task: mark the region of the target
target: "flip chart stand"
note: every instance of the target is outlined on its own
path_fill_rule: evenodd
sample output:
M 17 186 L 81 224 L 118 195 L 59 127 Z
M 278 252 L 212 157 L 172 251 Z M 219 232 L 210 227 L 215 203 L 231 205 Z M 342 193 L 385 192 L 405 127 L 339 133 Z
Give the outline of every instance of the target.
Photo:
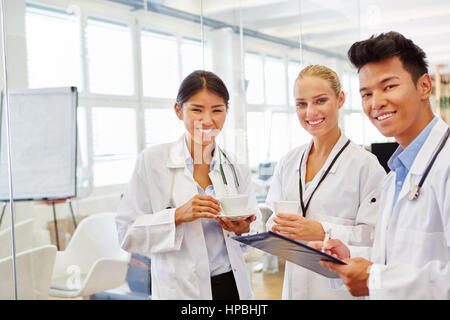
M 57 249 L 60 250 L 59 239 L 59 235 L 57 223 L 56 213 L 56 209 L 55 204 L 58 203 L 62 203 L 66 202 L 68 204 L 70 211 L 72 222 L 75 230 L 77 227 L 77 223 L 72 204 L 71 198 L 67 198 L 67 199 L 44 200 L 44 203 L 48 205 L 52 204 L 52 209 L 54 225 L 55 229 L 55 236 Z M 0 227 L 2 222 L 7 204 L 10 201 L 4 201 L 2 205 L 2 207 L 0 217 Z
M 3 219 L 3 218 L 7 203 L 7 201 L 5 201 L 4 203 L 3 201 L 2 209 L 0 217 L 0 227 Z
M 75 230 L 77 227 L 77 223 L 75 215 L 73 209 L 71 201 L 71 198 L 65 198 L 67 199 L 62 199 L 44 200 L 45 204 L 50 205 L 51 203 L 52 207 L 53 219 L 54 223 L 55 233 L 55 237 L 57 249 L 58 251 L 60 250 L 59 239 L 59 233 L 58 229 L 56 213 L 56 209 L 55 204 L 58 203 L 62 203 L 66 202 L 68 205 L 70 210 L 72 221 Z

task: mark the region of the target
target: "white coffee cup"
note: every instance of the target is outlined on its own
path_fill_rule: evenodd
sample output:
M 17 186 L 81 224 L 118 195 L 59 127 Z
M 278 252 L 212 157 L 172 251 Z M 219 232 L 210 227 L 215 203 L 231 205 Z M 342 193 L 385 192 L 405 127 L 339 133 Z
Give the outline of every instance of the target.
M 232 215 L 244 213 L 248 210 L 248 195 L 240 194 L 242 195 L 231 195 L 221 198 L 220 201 L 223 210 L 223 214 L 226 215 Z
M 298 213 L 300 203 L 298 202 L 300 201 L 275 201 L 274 203 L 274 207 L 275 213 L 290 213 L 294 214 Z

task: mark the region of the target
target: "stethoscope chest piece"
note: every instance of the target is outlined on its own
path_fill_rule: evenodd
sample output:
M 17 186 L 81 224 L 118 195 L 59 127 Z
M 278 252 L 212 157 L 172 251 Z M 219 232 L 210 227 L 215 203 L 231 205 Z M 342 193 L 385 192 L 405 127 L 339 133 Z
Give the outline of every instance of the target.
M 419 195 L 420 189 L 423 185 L 424 182 L 434 163 L 438 155 L 441 151 L 450 135 L 450 128 L 447 128 L 446 132 L 436 151 L 427 167 L 426 168 L 424 173 L 418 185 L 414 186 L 409 193 L 408 198 L 411 201 L 417 199 Z
M 417 185 L 413 187 L 410 191 L 408 196 L 408 200 L 412 201 L 413 200 L 417 199 L 418 198 L 420 189 Z

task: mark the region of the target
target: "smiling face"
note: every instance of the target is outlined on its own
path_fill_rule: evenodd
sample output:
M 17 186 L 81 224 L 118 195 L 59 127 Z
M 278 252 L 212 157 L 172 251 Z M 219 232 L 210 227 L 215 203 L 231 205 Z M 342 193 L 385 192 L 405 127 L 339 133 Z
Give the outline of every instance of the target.
M 428 74 L 424 74 L 418 79 L 417 84 L 414 84 L 410 73 L 404 69 L 402 62 L 398 57 L 395 56 L 379 62 L 372 62 L 365 65 L 359 70 L 360 89 L 364 111 L 371 121 L 384 136 L 390 137 L 394 137 L 400 145 L 404 148 L 422 131 L 431 120 L 433 116 L 428 100 L 429 95 L 431 91 L 431 80 Z
M 188 134 L 188 139 L 192 142 L 204 146 L 211 144 L 222 129 L 226 119 L 227 109 L 224 99 L 218 95 L 207 90 L 206 88 L 193 95 L 179 107 L 178 103 L 175 104 L 174 109 L 179 119 L 183 121 Z
M 316 76 L 304 76 L 296 81 L 294 89 L 294 94 L 298 119 L 305 130 L 315 137 L 320 137 L 338 129 L 339 108 L 343 105 L 345 98 L 342 91 L 337 96 L 326 80 Z

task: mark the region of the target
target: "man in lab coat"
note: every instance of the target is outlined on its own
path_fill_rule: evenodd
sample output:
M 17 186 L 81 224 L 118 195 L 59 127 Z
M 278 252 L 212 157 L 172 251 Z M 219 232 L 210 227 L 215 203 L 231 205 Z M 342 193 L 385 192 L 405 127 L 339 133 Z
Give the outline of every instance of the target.
M 379 213 L 376 226 L 373 248 L 347 247 L 337 239 L 329 240 L 325 245 L 325 251 L 347 261 L 347 266 L 323 261 L 321 264 L 338 274 L 353 296 L 368 296 L 372 299 L 450 299 L 450 139 L 446 140 L 450 132 L 447 124 L 432 113 L 429 98 L 433 84 L 428 73 L 425 53 L 410 40 L 395 31 L 352 44 L 348 54 L 351 62 L 358 68 L 363 109 L 370 120 L 383 135 L 395 138 L 400 145 L 388 162 L 391 171 L 383 181 Z M 310 244 L 321 249 L 322 242 Z

